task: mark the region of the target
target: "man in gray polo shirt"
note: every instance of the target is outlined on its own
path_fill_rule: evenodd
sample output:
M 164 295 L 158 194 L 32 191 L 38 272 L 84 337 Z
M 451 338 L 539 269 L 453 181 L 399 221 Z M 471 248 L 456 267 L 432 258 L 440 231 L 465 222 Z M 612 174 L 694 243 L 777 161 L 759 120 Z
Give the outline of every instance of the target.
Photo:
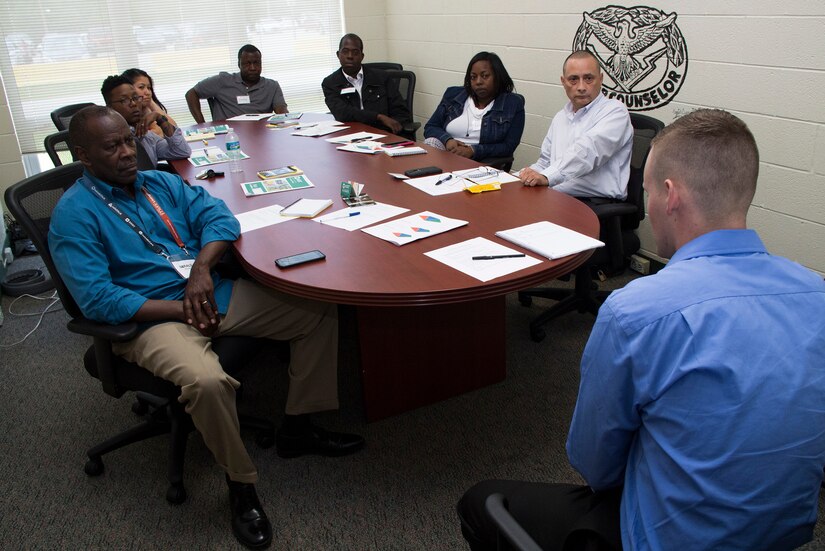
M 246 113 L 287 113 L 288 109 L 279 82 L 261 76 L 262 60 L 261 51 L 250 43 L 241 47 L 238 53 L 238 65 L 240 72 L 236 73 L 222 72 L 199 82 L 186 93 L 187 104 L 192 115 L 197 123 L 206 122 L 201 110 L 200 99 L 208 99 L 213 120 L 223 120 Z

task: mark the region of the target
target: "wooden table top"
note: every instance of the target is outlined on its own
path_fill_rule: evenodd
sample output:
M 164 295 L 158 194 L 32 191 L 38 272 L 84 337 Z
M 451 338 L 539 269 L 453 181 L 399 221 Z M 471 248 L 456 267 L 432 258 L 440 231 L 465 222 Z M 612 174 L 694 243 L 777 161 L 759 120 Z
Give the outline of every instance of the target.
M 194 179 L 199 170 L 186 160 L 172 163 L 180 175 L 191 184 L 203 185 L 211 194 L 223 200 L 237 214 L 275 204 L 286 205 L 300 197 L 334 200 L 327 213 L 346 207 L 339 195 L 341 181 L 352 180 L 366 185 L 365 191 L 376 201 L 410 209 L 399 218 L 427 210 L 447 217 L 470 221 L 466 226 L 398 247 L 358 230 L 351 232 L 305 219 L 298 219 L 244 233 L 235 244 L 237 256 L 252 277 L 264 284 L 290 294 L 329 302 L 367 306 L 407 306 L 457 303 L 493 297 L 537 285 L 573 271 L 591 255 L 592 250 L 553 261 L 545 259 L 537 265 L 485 283 L 430 258 L 423 253 L 480 236 L 519 250 L 518 246 L 494 236 L 496 231 L 547 220 L 598 239 L 599 220 L 586 205 L 564 194 L 542 187 L 533 189 L 516 182 L 502 185 L 501 191 L 473 194 L 463 192 L 433 197 L 389 176 L 388 172 L 399 173 L 422 166 L 437 166 L 446 172 L 480 166 L 477 162 L 424 146 L 429 153 L 396 158 L 381 154 L 370 155 L 340 151 L 324 139 L 360 131 L 376 131 L 364 124 L 348 123 L 349 129 L 319 138 L 292 136 L 292 129 L 276 130 L 266 128 L 265 121 L 233 123 L 248 159 L 241 162 L 245 172 L 230 174 L 225 164 L 210 167 L 226 171 L 225 177 L 206 182 Z M 314 184 L 313 188 L 249 197 L 244 196 L 239 183 L 258 179 L 256 171 L 296 164 Z M 327 259 L 282 270 L 275 266 L 274 259 L 315 249 L 324 252 Z M 208 145 L 223 147 L 224 136 L 217 136 Z M 391 135 L 378 141 L 390 142 L 402 139 Z M 192 142 L 193 150 L 203 146 L 200 142 Z M 312 120 L 313 115 L 305 114 L 301 121 Z M 530 256 L 541 257 L 524 249 Z

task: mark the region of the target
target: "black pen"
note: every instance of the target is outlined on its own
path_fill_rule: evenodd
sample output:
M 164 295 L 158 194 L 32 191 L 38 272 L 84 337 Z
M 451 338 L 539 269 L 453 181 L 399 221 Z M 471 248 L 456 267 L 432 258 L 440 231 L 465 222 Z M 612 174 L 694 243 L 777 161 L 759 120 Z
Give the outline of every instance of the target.
M 518 254 L 499 255 L 477 256 L 473 256 L 471 260 L 491 260 L 496 259 L 515 258 L 519 258 L 527 256 L 522 253 Z
M 282 212 L 287 209 L 294 205 L 302 199 L 303 198 L 299 198 L 297 199 L 285 207 L 282 208 L 281 211 Z
M 438 180 L 435 184 L 437 186 L 451 179 L 453 176 L 452 174 L 448 174 L 448 175 Z

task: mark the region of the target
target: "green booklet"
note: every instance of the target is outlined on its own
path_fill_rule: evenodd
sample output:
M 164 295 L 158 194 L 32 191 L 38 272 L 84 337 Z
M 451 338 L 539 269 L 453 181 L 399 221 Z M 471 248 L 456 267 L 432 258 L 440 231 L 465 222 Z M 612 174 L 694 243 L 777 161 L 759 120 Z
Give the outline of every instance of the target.
M 314 187 L 314 185 L 304 174 L 280 178 L 248 182 L 240 184 L 243 191 L 246 196 L 253 196 L 305 188 Z

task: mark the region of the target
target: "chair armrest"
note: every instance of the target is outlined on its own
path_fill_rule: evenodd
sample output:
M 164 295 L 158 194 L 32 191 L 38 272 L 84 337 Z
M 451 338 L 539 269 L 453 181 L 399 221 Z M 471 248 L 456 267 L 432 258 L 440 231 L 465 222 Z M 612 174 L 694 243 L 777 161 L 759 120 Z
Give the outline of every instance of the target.
M 638 213 L 638 206 L 628 203 L 607 203 L 605 204 L 593 206 L 593 210 L 601 221 L 602 220 L 609 218 L 620 216 L 630 215 Z
M 134 322 L 129 322 L 117 325 L 113 325 L 97 322 L 84 318 L 74 318 L 67 323 L 68 329 L 74 333 L 100 338 L 114 342 L 124 342 L 132 339 L 139 333 L 138 324 Z
M 506 502 L 502 494 L 496 493 L 488 496 L 485 502 L 485 510 L 490 518 L 496 526 L 500 537 L 503 536 L 510 544 L 515 549 L 519 551 L 541 551 L 541 548 L 511 515 L 507 509 Z M 499 544 L 499 549 L 503 548 Z
M 407 122 L 409 123 L 405 123 L 402 127 L 403 131 L 408 132 L 414 132 L 418 130 L 421 126 L 421 122 Z
M 514 157 L 512 156 L 500 157 L 490 157 L 478 160 L 480 163 L 502 171 L 509 171 L 514 161 Z

